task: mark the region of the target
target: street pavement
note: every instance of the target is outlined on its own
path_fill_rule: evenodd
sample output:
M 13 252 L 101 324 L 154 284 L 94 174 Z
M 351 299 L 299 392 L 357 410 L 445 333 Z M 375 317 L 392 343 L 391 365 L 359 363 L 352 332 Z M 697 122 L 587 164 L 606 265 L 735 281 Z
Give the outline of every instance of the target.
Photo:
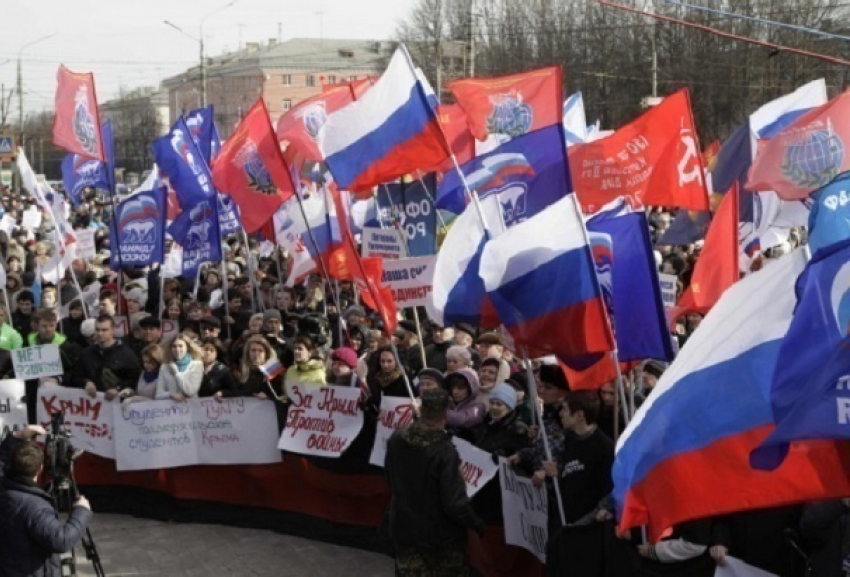
M 270 531 L 238 528 L 218 525 L 181 524 L 142 519 L 124 515 L 96 513 L 90 528 L 105 572 L 110 577 L 153 576 L 183 577 L 238 576 L 298 576 L 323 577 L 389 576 L 393 574 L 393 560 L 381 554 L 284 535 Z M 91 563 L 84 559 L 82 548 L 78 546 L 78 575 L 88 577 L 95 575 Z

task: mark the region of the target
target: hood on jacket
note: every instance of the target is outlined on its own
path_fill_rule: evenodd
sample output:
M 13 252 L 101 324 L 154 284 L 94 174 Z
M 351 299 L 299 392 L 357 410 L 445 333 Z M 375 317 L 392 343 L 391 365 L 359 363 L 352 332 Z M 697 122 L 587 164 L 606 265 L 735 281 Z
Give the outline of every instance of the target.
M 424 424 L 420 421 L 416 421 L 401 432 L 401 436 L 408 445 L 425 448 L 446 438 L 446 432 Z
M 446 377 L 447 386 L 449 386 L 448 381 L 454 376 L 460 376 L 466 381 L 470 389 L 470 395 L 469 399 L 477 399 L 480 389 L 480 382 L 477 374 L 472 368 L 463 368 L 448 374 Z

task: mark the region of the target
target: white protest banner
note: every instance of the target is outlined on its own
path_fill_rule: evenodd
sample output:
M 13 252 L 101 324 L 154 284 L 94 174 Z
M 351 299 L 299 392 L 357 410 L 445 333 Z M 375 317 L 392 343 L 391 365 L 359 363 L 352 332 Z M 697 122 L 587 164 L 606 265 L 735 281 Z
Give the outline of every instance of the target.
M 201 464 L 262 464 L 280 462 L 280 454 L 275 445 L 277 438 L 276 414 L 273 402 L 249 398 L 230 398 L 219 402 L 209 398 L 205 399 L 191 398 L 184 402 L 165 400 L 133 403 L 125 408 L 116 403 L 114 408 L 116 465 L 119 471 L 165 468 Z
M 22 348 L 11 351 L 15 377 L 24 380 L 35 379 L 43 377 L 62 375 L 63 369 L 58 345 L 50 344 Z
M 4 232 L 8 235 L 10 235 L 14 229 L 16 225 L 16 220 L 7 213 L 3 215 L 2 219 L 0 219 L 0 231 Z
M 777 575 L 757 568 L 747 564 L 737 558 L 726 556 L 723 565 L 718 565 L 714 575 L 716 577 L 778 577 Z
M 294 383 L 286 383 L 286 393 L 291 403 L 287 417 L 287 421 L 278 445 L 279 449 L 301 454 L 331 457 L 339 457 L 349 446 L 359 433 L 363 425 L 363 414 L 358 405 L 360 394 L 360 387 L 350 387 Z
M 659 273 L 659 280 L 661 291 L 662 301 L 665 308 L 671 308 L 676 305 L 677 287 L 677 278 L 675 275 L 664 273 Z
M 400 259 L 406 255 L 407 253 L 400 235 L 396 229 L 385 229 L 370 227 L 366 227 L 362 229 L 362 257 L 380 257 L 386 260 Z
M 494 462 L 491 454 L 476 447 L 467 441 L 453 436 L 452 442 L 456 448 L 461 460 L 461 471 L 466 484 L 467 494 L 470 498 L 474 495 L 488 482 L 495 476 L 499 469 L 498 464 Z
M 114 335 L 116 338 L 120 338 L 124 337 L 130 333 L 129 326 L 129 322 L 127 317 L 122 315 L 113 315 L 114 325 Z
M 41 213 L 34 207 L 30 208 L 22 213 L 22 228 L 26 228 L 34 231 L 40 227 L 42 218 Z
M 37 423 L 50 430 L 51 414 L 60 412 L 65 414 L 65 425 L 69 428 L 72 435 L 72 446 L 106 458 L 115 459 L 115 444 L 113 440 L 113 417 L 112 402 L 105 401 L 103 393 L 99 393 L 93 398 L 82 389 L 70 388 L 46 383 L 38 388 Z
M 533 485 L 531 479 L 517 476 L 504 458 L 499 459 L 499 470 L 506 543 L 524 548 L 534 554 L 544 564 L 548 529 L 548 512 L 547 495 L 545 486 L 538 488 Z
M 96 248 L 94 234 L 94 229 L 75 229 L 76 239 L 76 254 L 79 259 L 92 260 L 96 257 Z
M 23 399 L 25 394 L 25 384 L 23 380 L 13 379 L 7 379 L 5 380 L 0 380 L 0 425 L 3 437 L 11 431 L 16 431 L 23 428 L 27 425 L 27 413 L 26 404 Z
M 178 322 L 170 319 L 161 319 L 161 342 L 167 342 L 171 338 L 175 337 L 179 332 L 179 326 Z
M 384 260 L 383 283 L 389 286 L 392 292 L 392 296 L 398 308 L 425 306 L 428 295 L 433 291 L 433 279 L 435 267 L 436 255 L 393 260 Z
M 370 456 L 370 464 L 380 467 L 384 466 L 387 442 L 393 433 L 409 425 L 413 420 L 414 413 L 412 403 L 408 397 L 397 397 L 383 396 L 381 400 L 380 412 L 376 432 L 375 439 Z

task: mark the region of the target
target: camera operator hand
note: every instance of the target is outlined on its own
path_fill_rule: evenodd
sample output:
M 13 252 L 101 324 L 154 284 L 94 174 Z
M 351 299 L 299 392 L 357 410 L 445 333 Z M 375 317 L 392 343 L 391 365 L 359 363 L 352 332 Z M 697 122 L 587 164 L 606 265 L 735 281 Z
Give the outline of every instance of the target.
M 73 507 L 81 507 L 87 509 L 91 511 L 91 507 L 89 502 L 84 496 L 80 495 L 75 502 L 74 501 Z

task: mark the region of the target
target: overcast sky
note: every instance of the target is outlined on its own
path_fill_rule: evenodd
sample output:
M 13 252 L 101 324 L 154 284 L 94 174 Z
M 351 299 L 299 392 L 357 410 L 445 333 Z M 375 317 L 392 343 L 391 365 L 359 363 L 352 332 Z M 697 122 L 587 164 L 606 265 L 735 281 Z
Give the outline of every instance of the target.
M 16 85 L 16 58 L 25 45 L 47 35 L 56 35 L 24 49 L 21 54 L 25 110 L 52 109 L 55 90 L 55 74 L 61 62 L 76 72 L 94 72 L 99 102 L 115 97 L 120 87 L 131 88 L 158 84 L 160 80 L 196 64 L 199 59 L 199 45 L 164 24 L 164 19 L 172 22 L 194 37 L 199 37 L 199 19 L 227 4 L 229 0 L 2 0 L 2 32 L 0 36 L 0 81 L 7 91 Z M 278 38 L 313 37 L 367 39 L 387 39 L 393 37 L 398 22 L 406 17 L 416 0 L 236 0 L 235 4 L 207 18 L 204 23 L 206 54 L 213 56 L 239 47 L 240 43 Z M 17 116 L 17 99 L 12 107 Z

